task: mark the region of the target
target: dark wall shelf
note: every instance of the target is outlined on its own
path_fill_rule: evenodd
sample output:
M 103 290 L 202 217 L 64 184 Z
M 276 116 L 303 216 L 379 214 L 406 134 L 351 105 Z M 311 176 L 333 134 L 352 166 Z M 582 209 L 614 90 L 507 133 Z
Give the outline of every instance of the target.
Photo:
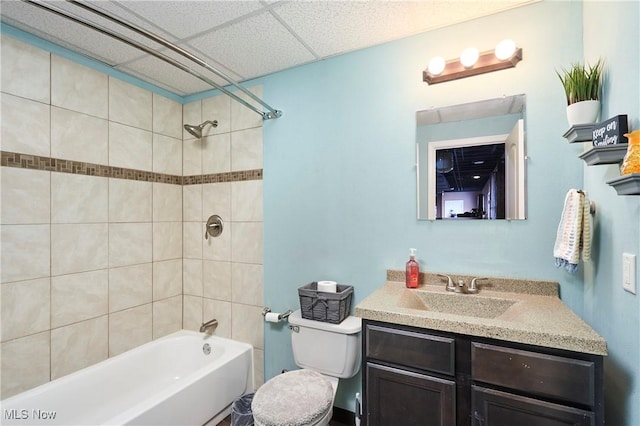
M 627 150 L 628 144 L 615 144 L 617 145 L 598 146 L 594 147 L 590 150 L 583 153 L 579 157 L 585 161 L 587 165 L 614 164 L 622 162 Z
M 615 189 L 618 195 L 640 195 L 640 173 L 635 173 L 621 176 L 608 181 L 606 182 Z

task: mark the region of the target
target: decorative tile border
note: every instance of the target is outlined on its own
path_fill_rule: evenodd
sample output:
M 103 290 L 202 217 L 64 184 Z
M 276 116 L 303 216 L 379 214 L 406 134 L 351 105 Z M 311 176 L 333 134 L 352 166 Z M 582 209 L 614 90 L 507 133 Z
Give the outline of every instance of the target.
M 139 170 L 60 159 L 48 157 L 4 151 L 1 151 L 0 166 L 46 171 L 104 177 L 180 185 L 185 185 L 256 180 L 262 180 L 263 170 L 261 169 L 203 175 L 187 176 L 179 176 Z

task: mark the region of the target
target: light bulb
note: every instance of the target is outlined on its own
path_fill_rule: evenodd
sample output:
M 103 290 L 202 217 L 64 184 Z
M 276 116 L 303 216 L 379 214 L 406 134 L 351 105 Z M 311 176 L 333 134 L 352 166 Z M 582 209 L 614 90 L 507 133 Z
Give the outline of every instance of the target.
M 440 75 L 443 71 L 445 67 L 445 62 L 444 58 L 438 56 L 431 59 L 428 65 L 428 69 L 429 73 L 435 76 Z
M 460 57 L 460 61 L 465 68 L 469 68 L 473 66 L 477 62 L 479 55 L 478 49 L 474 48 L 467 48 L 461 53 Z
M 505 39 L 498 43 L 495 49 L 495 55 L 498 59 L 503 60 L 509 59 L 515 52 L 516 48 L 516 45 L 514 41 L 509 39 Z

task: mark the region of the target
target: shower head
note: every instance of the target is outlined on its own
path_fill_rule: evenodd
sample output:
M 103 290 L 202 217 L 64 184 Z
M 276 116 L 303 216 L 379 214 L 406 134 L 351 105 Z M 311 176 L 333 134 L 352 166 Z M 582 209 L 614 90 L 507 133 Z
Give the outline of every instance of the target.
M 201 138 L 202 136 L 202 131 L 204 127 L 208 124 L 210 124 L 215 128 L 218 124 L 217 120 L 208 120 L 197 126 L 196 125 L 184 124 L 184 129 L 197 138 Z

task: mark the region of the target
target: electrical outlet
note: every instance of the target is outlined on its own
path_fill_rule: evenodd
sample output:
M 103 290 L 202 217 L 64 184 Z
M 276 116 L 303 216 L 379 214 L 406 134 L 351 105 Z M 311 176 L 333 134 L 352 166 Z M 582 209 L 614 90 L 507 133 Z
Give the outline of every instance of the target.
M 636 255 L 627 253 L 623 253 L 622 269 L 623 289 L 631 293 L 636 294 Z

